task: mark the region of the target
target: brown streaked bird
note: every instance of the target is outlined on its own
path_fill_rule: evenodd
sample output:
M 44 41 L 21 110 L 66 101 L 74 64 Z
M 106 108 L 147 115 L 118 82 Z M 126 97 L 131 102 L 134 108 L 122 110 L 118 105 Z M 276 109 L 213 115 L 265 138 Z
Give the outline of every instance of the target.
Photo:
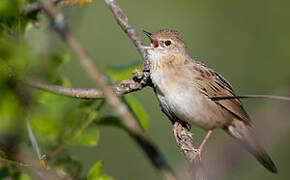
M 239 99 L 227 99 L 214 101 L 209 97 L 226 96 L 235 96 L 234 90 L 228 81 L 212 69 L 200 62 L 190 57 L 187 52 L 185 43 L 176 30 L 164 29 L 152 34 L 144 30 L 145 35 L 149 37 L 151 44 L 149 47 L 145 47 L 147 54 L 147 58 L 150 63 L 150 75 L 154 89 L 163 112 L 167 115 L 172 122 L 180 121 L 185 122 L 191 125 L 195 125 L 208 131 L 208 133 L 198 150 L 199 156 L 204 144 L 210 135 L 213 129 L 217 128 L 221 128 L 234 138 L 238 140 L 263 166 L 273 173 L 277 173 L 277 169 L 272 160 L 259 143 L 255 135 L 251 120 L 249 116 L 243 107 Z

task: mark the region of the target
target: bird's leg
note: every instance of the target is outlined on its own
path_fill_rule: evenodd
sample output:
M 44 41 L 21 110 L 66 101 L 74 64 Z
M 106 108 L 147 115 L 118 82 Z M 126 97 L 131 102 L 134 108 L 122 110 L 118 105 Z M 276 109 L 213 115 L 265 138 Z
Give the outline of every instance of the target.
M 207 133 L 207 134 L 201 144 L 200 144 L 199 148 L 195 150 L 196 152 L 195 156 L 194 155 L 194 159 L 196 157 L 199 157 L 200 161 L 201 159 L 201 154 L 203 149 L 206 142 L 209 138 L 212 132 L 212 130 L 209 130 Z

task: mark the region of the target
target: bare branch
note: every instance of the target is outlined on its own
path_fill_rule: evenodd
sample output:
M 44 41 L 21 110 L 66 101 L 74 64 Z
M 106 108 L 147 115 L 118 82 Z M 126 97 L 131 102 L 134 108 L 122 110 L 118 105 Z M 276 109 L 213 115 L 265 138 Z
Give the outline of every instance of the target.
M 67 96 L 76 98 L 85 99 L 104 99 L 104 94 L 101 90 L 97 89 L 92 89 L 76 88 L 72 88 L 55 85 L 50 84 L 33 78 L 26 78 L 24 81 L 25 84 L 27 84 L 32 87 L 47 91 L 55 94 Z M 113 91 L 117 96 L 121 96 L 125 94 L 140 90 L 145 86 L 145 85 L 141 83 L 141 81 L 136 80 L 132 80 L 136 78 L 132 77 L 132 78 L 125 80 L 118 84 L 112 85 L 111 87 Z
M 106 77 L 104 76 L 97 70 L 92 62 L 92 60 L 85 52 L 82 46 L 77 40 L 69 31 L 68 27 L 66 23 L 63 15 L 55 9 L 52 2 L 45 0 L 38 0 L 42 5 L 44 10 L 49 17 L 52 23 L 54 28 L 72 50 L 80 64 L 87 73 L 96 86 L 97 85 L 103 93 L 107 103 L 111 106 L 115 114 L 120 117 L 121 123 L 129 133 L 130 135 L 134 137 L 145 152 L 152 161 L 154 165 L 158 168 L 160 173 L 167 179 L 176 179 L 165 160 L 161 154 L 156 148 L 151 141 L 148 136 L 142 129 L 135 118 L 131 113 L 127 107 L 116 95 L 113 91 L 107 84 Z M 147 146 L 143 146 L 145 142 Z M 147 148 L 150 147 L 151 149 Z
M 290 97 L 283 96 L 267 95 L 239 95 L 235 96 L 223 96 L 211 97 L 209 98 L 215 101 L 229 99 L 234 99 L 249 98 L 259 98 L 270 99 L 283 100 L 290 101 Z
M 144 44 L 142 39 L 139 35 L 136 29 L 129 23 L 128 18 L 123 12 L 115 0 L 105 0 L 105 1 L 110 8 L 117 22 L 122 29 L 129 37 L 133 42 L 137 49 L 141 55 L 144 61 L 144 64 L 143 69 L 145 70 L 149 70 L 149 64 L 147 60 L 146 59 L 146 53 L 144 47 L 143 49 L 143 44 Z
M 42 5 L 38 2 L 34 2 L 36 3 L 29 4 L 22 9 L 22 14 L 27 15 L 34 14 L 40 12 L 42 9 Z M 65 0 L 51 0 L 54 4 L 59 4 L 57 3 L 61 2 Z
M 33 165 L 22 163 L 23 162 L 19 162 L 11 160 L 10 160 L 3 158 L 0 156 L 0 163 L 6 165 L 10 165 L 20 167 L 30 167 Z
M 29 138 L 32 144 L 33 148 L 36 152 L 39 160 L 42 160 L 42 157 L 39 146 L 38 145 L 37 141 L 32 130 L 29 120 L 27 118 L 26 123 L 28 132 Z

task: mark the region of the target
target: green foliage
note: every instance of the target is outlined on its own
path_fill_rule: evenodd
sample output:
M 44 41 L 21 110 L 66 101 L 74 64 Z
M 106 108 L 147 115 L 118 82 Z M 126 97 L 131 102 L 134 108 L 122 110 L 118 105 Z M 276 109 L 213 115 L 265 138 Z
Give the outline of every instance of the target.
M 87 180 L 113 180 L 113 178 L 107 175 L 103 172 L 103 162 L 101 161 L 99 161 L 97 162 L 92 166 L 87 175 Z
M 12 78 L 17 79 L 21 78 L 25 73 L 26 72 L 29 59 L 29 51 L 25 43 L 16 41 L 16 40 L 12 38 L 9 38 L 5 39 L 0 39 L 0 68 L 1 66 L 0 73 L 0 81 L 3 81 L 9 79 L 7 78 Z
M 113 115 L 104 115 L 96 119 L 95 123 L 98 125 L 105 125 L 110 126 L 121 127 L 120 120 L 117 116 Z
M 0 2 L 0 35 L 7 34 L 12 35 L 10 36 L 15 36 L 19 38 L 24 31 L 26 27 L 27 23 L 27 18 L 21 16 L 21 11 L 24 6 L 25 2 L 25 0 L 3 0 L 1 1 Z
M 0 100 L 1 98 L 0 105 L 0 123 L 1 121 L 0 130 L 0 136 L 10 132 L 15 126 L 14 122 L 19 118 L 21 117 L 22 113 L 22 109 L 17 98 L 14 93 L 8 90 L 2 90 L 0 94 Z
M 52 143 L 54 144 L 62 135 L 63 126 L 65 126 L 65 122 L 64 120 L 66 117 L 66 112 L 73 108 L 71 101 L 69 98 L 56 95 L 47 92 L 41 91 L 40 91 L 36 97 L 36 103 L 37 103 L 33 110 L 33 114 L 32 112 L 30 116 L 30 121 L 32 124 L 33 129 L 35 129 L 35 133 L 41 137 L 40 141 L 43 141 L 48 143 Z
M 19 169 L 5 167 L 0 165 L 0 179 L 3 179 L 11 177 L 11 179 L 16 180 L 28 180 L 30 179 L 28 175 L 18 170 Z
M 64 155 L 66 156 L 60 156 L 56 161 L 54 164 L 54 168 L 58 170 L 57 171 L 65 173 L 69 172 L 72 177 L 80 177 L 81 171 L 83 170 L 83 166 L 81 162 L 68 155 Z
M 90 127 L 82 132 L 81 134 L 74 138 L 69 140 L 68 143 L 68 144 L 75 145 L 79 145 L 92 146 L 96 146 L 99 140 L 99 130 L 96 128 L 94 128 Z

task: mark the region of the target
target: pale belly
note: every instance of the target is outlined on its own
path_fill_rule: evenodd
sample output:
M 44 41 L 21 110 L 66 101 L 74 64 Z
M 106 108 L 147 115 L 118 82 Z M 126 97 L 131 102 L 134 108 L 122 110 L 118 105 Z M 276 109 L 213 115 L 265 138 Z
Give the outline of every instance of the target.
M 207 130 L 224 126 L 228 122 L 230 117 L 228 113 L 224 111 L 221 107 L 201 93 L 194 85 L 193 83 L 186 82 L 177 82 L 174 86 L 170 86 L 168 83 L 172 83 L 173 79 L 171 79 L 171 82 L 167 82 L 163 80 L 158 82 L 155 81 L 160 79 L 152 79 L 156 84 L 156 93 L 161 106 L 165 111 L 173 113 L 177 119 L 184 121 L 192 125 L 195 125 Z

